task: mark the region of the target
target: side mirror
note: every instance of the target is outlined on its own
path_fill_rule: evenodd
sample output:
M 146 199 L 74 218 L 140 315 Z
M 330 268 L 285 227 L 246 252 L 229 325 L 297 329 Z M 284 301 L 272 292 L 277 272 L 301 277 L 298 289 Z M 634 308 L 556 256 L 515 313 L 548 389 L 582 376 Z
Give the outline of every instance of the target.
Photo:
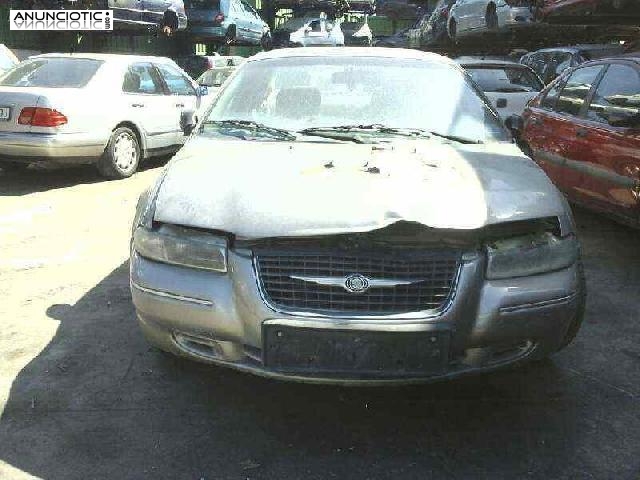
M 517 115 L 511 115 L 505 119 L 505 126 L 512 134 L 517 140 L 524 129 L 524 122 L 521 116 Z
M 199 86 L 197 90 L 197 95 L 200 97 L 207 96 L 208 94 L 208 87 L 205 85 L 199 85 Z
M 496 107 L 499 109 L 506 108 L 507 106 L 507 99 L 505 98 L 498 98 L 496 101 Z
M 191 135 L 197 124 L 197 119 L 195 111 L 188 110 L 181 113 L 180 123 L 180 127 L 186 137 L 187 136 Z
M 306 26 L 304 29 L 304 33 L 305 35 L 310 34 L 308 33 L 312 31 L 310 30 L 312 30 L 310 26 Z

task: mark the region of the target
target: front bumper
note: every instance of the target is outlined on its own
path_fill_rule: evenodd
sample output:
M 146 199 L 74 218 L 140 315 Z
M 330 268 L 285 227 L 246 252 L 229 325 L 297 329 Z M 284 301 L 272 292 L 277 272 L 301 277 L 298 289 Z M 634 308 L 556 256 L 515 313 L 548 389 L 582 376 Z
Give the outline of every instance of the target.
M 64 161 L 70 163 L 95 160 L 101 156 L 109 139 L 90 133 L 56 133 L 52 134 L 24 132 L 0 132 L 0 160 L 31 162 L 42 160 L 49 160 Z
M 578 314 L 583 297 L 578 265 L 564 270 L 526 278 L 492 281 L 484 279 L 485 261 L 482 255 L 463 261 L 455 294 L 445 310 L 387 317 L 331 317 L 284 313 L 270 309 L 263 300 L 257 284 L 250 252 L 229 251 L 229 274 L 223 274 L 168 265 L 147 260 L 133 253 L 131 259 L 131 290 L 140 325 L 147 338 L 158 347 L 175 354 L 268 377 L 308 382 L 359 385 L 423 382 L 494 369 L 538 355 L 552 352 L 560 347 L 570 324 Z M 332 374 L 271 368 L 264 364 L 263 333 L 267 326 L 301 329 L 313 329 L 327 332 L 348 331 L 357 335 L 375 332 L 391 336 L 408 333 L 447 335 L 447 358 L 443 369 L 421 373 L 381 372 L 377 374 Z

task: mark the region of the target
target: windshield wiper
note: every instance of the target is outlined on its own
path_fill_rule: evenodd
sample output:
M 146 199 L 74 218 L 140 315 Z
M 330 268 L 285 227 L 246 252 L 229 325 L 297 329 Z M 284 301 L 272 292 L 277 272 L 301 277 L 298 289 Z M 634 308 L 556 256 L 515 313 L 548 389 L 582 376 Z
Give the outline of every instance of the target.
M 440 133 L 436 131 L 429 131 L 417 128 L 402 128 L 390 127 L 379 124 L 370 124 L 368 125 L 343 125 L 331 127 L 313 127 L 301 130 L 298 133 L 305 135 L 319 136 L 329 138 L 344 139 L 348 139 L 358 143 L 365 143 L 360 137 L 354 136 L 354 133 L 363 133 L 384 134 L 422 138 L 429 138 L 433 136 L 450 140 L 465 144 L 482 144 L 484 141 L 459 136 Z
M 431 135 L 450 140 L 460 143 L 467 144 L 481 144 L 485 143 L 482 140 L 472 139 L 455 135 L 444 134 L 434 131 L 429 132 Z
M 227 128 L 238 128 L 244 130 L 252 131 L 254 133 L 258 133 L 265 134 L 278 139 L 287 140 L 295 140 L 296 136 L 291 132 L 287 130 L 268 126 L 263 124 L 248 120 L 234 120 L 231 119 L 227 120 L 211 120 L 204 122 L 204 125 L 212 125 Z
M 531 92 L 531 90 L 530 90 L 525 87 L 500 87 L 493 90 L 494 92 L 503 93 L 520 93 Z
M 347 125 L 316 127 L 311 127 L 298 131 L 299 134 L 310 136 L 317 136 L 334 139 L 347 139 L 357 143 L 367 143 L 357 134 L 381 134 L 418 137 L 429 136 L 429 132 L 420 129 L 408 128 L 400 128 L 390 127 L 380 124 L 369 124 L 365 125 Z

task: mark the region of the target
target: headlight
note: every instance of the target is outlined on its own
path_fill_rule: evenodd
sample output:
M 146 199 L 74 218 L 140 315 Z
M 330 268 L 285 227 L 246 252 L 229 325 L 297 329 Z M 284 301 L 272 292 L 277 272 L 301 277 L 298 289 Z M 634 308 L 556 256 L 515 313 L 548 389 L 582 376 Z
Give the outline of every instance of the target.
M 196 230 L 182 227 L 165 225 L 156 230 L 150 230 L 141 226 L 136 229 L 134 233 L 133 245 L 136 252 L 144 257 L 161 262 L 195 268 L 223 272 L 227 272 L 227 238 Z
M 558 237 L 548 232 L 495 241 L 487 245 L 488 258 L 487 279 L 499 279 L 528 276 L 566 268 L 576 262 L 579 256 L 579 244 L 575 236 L 571 235 L 563 238 Z

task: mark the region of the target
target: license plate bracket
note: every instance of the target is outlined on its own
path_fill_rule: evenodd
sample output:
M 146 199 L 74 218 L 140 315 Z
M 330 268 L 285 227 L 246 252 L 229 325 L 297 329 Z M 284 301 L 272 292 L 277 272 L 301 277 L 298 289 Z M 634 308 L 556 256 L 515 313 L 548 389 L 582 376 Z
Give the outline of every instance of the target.
M 11 107 L 4 106 L 0 106 L 0 121 L 8 121 L 11 117 Z
M 449 355 L 450 332 L 445 330 L 430 332 L 392 332 L 306 328 L 277 325 L 263 325 L 263 360 L 266 367 L 281 372 L 313 374 L 330 374 L 366 377 L 377 376 L 421 376 L 442 373 L 446 368 Z

